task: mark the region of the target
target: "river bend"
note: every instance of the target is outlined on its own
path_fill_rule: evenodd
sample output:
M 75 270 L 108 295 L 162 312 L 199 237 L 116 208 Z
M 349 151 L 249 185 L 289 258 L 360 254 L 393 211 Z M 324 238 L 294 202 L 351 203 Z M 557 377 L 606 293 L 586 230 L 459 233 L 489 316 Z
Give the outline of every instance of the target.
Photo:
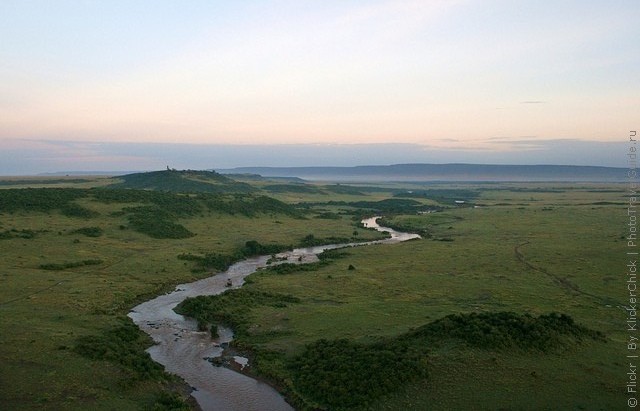
M 287 411 L 294 410 L 276 390 L 266 384 L 227 368 L 214 366 L 204 358 L 221 356 L 223 350 L 219 345 L 231 341 L 233 334 L 231 330 L 223 327 L 219 329 L 220 339 L 212 340 L 209 332 L 198 332 L 196 320 L 175 313 L 173 309 L 186 298 L 202 295 L 217 295 L 229 289 L 242 286 L 244 278 L 261 268 L 266 267 L 270 256 L 259 256 L 246 259 L 234 264 L 226 271 L 192 283 L 178 285 L 174 291 L 157 297 L 133 308 L 129 316 L 141 329 L 151 336 L 156 344 L 147 350 L 152 359 L 165 367 L 166 371 L 178 375 L 194 388 L 192 394 L 204 411 Z M 378 217 L 362 220 L 363 226 L 390 233 L 390 238 L 362 243 L 338 244 L 296 249 L 277 255 L 286 261 L 298 263 L 317 261 L 317 254 L 326 250 L 354 246 L 396 243 L 418 238 L 417 234 L 402 233 L 389 228 L 381 227 L 377 224 Z M 228 286 L 229 280 L 232 286 Z

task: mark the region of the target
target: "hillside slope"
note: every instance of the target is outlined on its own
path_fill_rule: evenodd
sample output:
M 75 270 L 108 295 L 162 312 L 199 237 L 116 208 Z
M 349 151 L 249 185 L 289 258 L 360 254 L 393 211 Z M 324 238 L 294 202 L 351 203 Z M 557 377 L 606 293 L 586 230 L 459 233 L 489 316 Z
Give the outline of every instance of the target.
M 182 171 L 172 170 L 164 170 L 162 171 L 146 172 L 130 174 L 118 177 L 119 182 L 112 184 L 108 188 L 146 189 L 163 191 L 178 192 L 237 193 L 248 193 L 256 190 L 248 184 L 239 182 L 212 171 L 202 171 L 186 170 Z

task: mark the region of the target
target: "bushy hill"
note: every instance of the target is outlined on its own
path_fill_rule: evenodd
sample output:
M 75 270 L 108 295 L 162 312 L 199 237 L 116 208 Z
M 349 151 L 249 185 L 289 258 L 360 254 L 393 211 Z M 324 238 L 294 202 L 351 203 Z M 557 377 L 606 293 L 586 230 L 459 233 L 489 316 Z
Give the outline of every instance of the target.
M 118 178 L 121 182 L 112 184 L 107 188 L 119 188 L 153 190 L 186 193 L 192 193 L 196 192 L 205 193 L 248 193 L 256 190 L 248 184 L 236 181 L 212 171 L 176 170 L 164 170 L 159 171 L 129 174 Z

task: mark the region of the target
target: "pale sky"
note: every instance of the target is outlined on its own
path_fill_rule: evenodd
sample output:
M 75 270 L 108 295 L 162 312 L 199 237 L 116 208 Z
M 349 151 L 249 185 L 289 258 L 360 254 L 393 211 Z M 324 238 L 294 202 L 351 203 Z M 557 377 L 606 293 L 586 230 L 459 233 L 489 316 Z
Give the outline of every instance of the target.
M 70 143 L 149 143 L 207 145 L 320 144 L 410 144 L 429 150 L 511 154 L 555 141 L 624 142 L 629 131 L 640 127 L 640 1 L 484 0 L 417 1 L 393 0 L 170 1 L 162 0 L 0 0 L 0 151 L 21 153 L 35 145 L 54 144 L 62 151 Z M 76 150 L 70 157 L 83 155 Z

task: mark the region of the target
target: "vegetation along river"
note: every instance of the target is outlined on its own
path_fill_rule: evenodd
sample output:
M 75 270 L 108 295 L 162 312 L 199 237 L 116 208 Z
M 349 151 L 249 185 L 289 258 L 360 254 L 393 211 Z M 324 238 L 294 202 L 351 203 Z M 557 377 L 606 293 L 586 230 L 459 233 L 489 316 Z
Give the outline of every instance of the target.
M 269 385 L 227 368 L 213 366 L 206 358 L 221 357 L 223 349 L 220 345 L 232 341 L 233 331 L 221 327 L 219 331 L 220 339 L 211 339 L 211 333 L 198 331 L 196 321 L 178 314 L 172 310 L 187 297 L 219 294 L 229 289 L 242 286 L 245 277 L 266 266 L 270 256 L 266 255 L 247 259 L 234 264 L 225 272 L 194 282 L 177 286 L 175 291 L 163 295 L 134 307 L 129 316 L 140 328 L 151 336 L 156 344 L 148 350 L 153 360 L 163 365 L 168 372 L 178 375 L 194 388 L 193 395 L 203 410 L 273 411 L 293 410 L 280 394 Z M 364 243 L 337 244 L 297 249 L 277 255 L 292 263 L 316 261 L 317 255 L 325 250 L 360 245 L 383 244 L 396 243 L 418 238 L 417 234 L 401 233 L 377 224 L 377 217 L 362 220 L 363 226 L 390 233 L 390 238 Z

